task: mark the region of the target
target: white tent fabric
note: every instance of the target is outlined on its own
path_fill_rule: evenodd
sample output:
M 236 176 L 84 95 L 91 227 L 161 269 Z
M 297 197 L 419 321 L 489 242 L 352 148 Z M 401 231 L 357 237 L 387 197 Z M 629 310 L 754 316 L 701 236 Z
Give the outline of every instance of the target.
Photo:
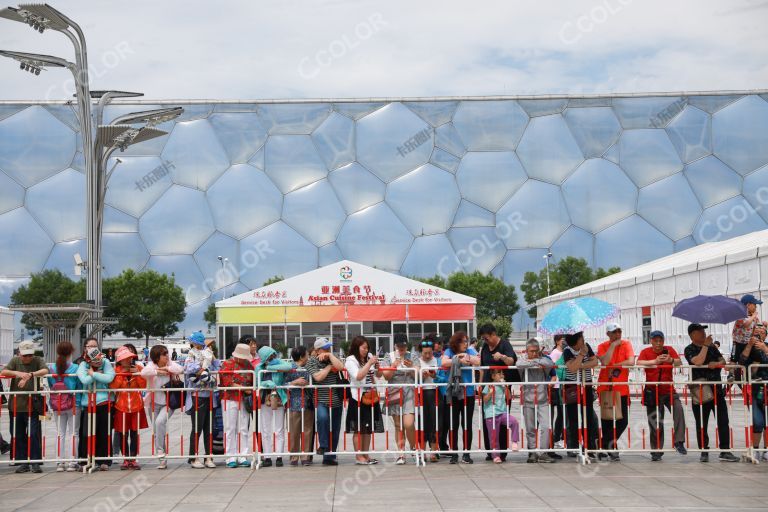
M 621 321 L 625 336 L 638 348 L 642 345 L 644 330 L 659 329 L 665 332 L 668 342 L 676 346 L 682 346 L 688 343 L 687 323 L 671 317 L 672 308 L 680 300 L 701 294 L 708 295 L 723 294 L 738 298 L 747 293 L 768 298 L 768 229 L 719 242 L 706 243 L 545 298 L 537 301 L 537 320 L 541 320 L 551 308 L 565 300 L 582 296 L 593 296 L 621 307 Z M 712 334 L 729 348 L 732 325 L 714 325 L 709 329 Z M 584 332 L 587 338 L 597 342 L 605 339 L 601 328 L 594 328 Z M 761 318 L 768 316 L 768 307 L 763 303 Z M 643 319 L 648 325 L 643 328 Z

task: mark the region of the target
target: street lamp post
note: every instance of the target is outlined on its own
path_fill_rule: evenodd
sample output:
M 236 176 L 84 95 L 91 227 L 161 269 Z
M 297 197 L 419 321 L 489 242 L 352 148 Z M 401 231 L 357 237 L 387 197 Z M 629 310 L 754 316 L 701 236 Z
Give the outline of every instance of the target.
M 550 294 L 550 275 L 549 262 L 553 255 L 551 251 L 548 251 L 546 255 L 542 256 L 546 261 L 546 268 L 547 290 L 547 296 L 551 295 Z
M 218 256 L 217 258 L 220 262 L 222 266 L 222 275 L 224 275 L 224 270 L 227 263 L 229 261 L 228 258 L 222 256 Z M 227 286 L 226 284 L 223 288 L 223 293 L 222 300 L 226 299 L 226 294 Z

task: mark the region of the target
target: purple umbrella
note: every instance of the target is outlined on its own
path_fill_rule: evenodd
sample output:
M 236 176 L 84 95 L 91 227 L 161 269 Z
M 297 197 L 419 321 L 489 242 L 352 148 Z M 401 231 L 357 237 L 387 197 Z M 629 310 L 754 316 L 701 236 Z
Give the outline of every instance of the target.
M 738 300 L 722 295 L 700 295 L 683 300 L 676 305 L 671 316 L 683 319 L 692 323 L 711 324 L 727 324 L 747 316 L 746 307 Z

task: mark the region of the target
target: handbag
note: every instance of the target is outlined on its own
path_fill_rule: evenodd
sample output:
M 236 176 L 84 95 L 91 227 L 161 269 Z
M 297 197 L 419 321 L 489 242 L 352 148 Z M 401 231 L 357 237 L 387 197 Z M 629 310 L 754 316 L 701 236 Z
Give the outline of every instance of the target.
M 181 408 L 185 400 L 185 392 L 177 388 L 184 388 L 184 385 L 178 377 L 174 375 L 172 375 L 169 381 L 161 387 L 164 389 L 175 390 L 166 392 L 167 399 L 166 399 L 169 410 L 175 410 Z
M 361 404 L 368 406 L 372 406 L 380 402 L 380 396 L 378 392 L 375 388 L 371 388 L 362 393 L 361 398 Z
M 692 401 L 693 405 L 702 405 L 713 401 L 714 397 L 713 389 L 711 384 L 694 384 L 697 382 L 706 382 L 707 378 L 702 378 L 698 379 L 694 379 L 694 383 L 688 385 L 691 393 Z
M 562 384 L 561 386 L 563 394 L 563 403 L 566 405 L 573 405 L 578 403 L 578 396 L 579 392 L 578 388 L 578 384 Z
M 247 395 L 243 395 L 242 398 L 242 406 L 245 411 L 250 415 L 252 414 L 254 409 L 253 406 L 253 397 L 252 393 Z
M 621 397 L 620 393 L 614 390 L 609 390 L 607 391 L 603 391 L 599 393 L 599 400 L 601 419 L 604 420 L 623 420 L 623 412 L 621 406 Z

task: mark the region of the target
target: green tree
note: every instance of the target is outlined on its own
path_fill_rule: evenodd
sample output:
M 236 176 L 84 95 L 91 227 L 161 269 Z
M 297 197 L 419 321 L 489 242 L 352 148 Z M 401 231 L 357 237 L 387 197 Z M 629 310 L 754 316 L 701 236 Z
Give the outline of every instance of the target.
M 267 286 L 281 281 L 285 278 L 281 275 L 275 275 L 264 282 L 262 286 Z
M 122 332 L 125 336 L 145 339 L 146 347 L 150 337 L 165 337 L 178 331 L 178 322 L 184 321 L 186 303 L 183 289 L 175 283 L 175 277 L 147 270 L 137 273 L 129 268 L 117 277 L 104 282 L 103 289 L 106 307 L 105 316 L 118 318 L 118 324 L 111 328 L 111 332 Z
M 487 323 L 493 324 L 496 329 L 497 333 L 500 338 L 505 339 L 511 334 L 512 328 L 511 317 L 498 317 L 494 318 L 486 317 L 477 317 L 477 324 L 478 328 Z M 477 346 L 480 347 L 481 343 Z
M 216 310 L 215 303 L 212 302 L 205 311 L 204 316 L 204 320 L 207 324 L 208 329 L 215 325 L 217 320 L 216 317 Z
M 86 300 L 86 289 L 84 280 L 74 281 L 58 270 L 45 270 L 31 275 L 29 283 L 18 288 L 11 296 L 11 303 L 17 305 L 48 304 L 81 303 Z M 24 314 L 20 320 L 28 330 L 35 331 L 42 327 L 36 324 L 28 314 Z
M 618 266 L 607 269 L 600 268 L 593 270 L 585 259 L 569 256 L 550 266 L 549 277 L 549 289 L 551 295 L 582 285 L 618 272 L 621 270 Z M 547 273 L 545 268 L 536 273 L 530 271 L 525 273 L 521 287 L 526 303 L 532 305 L 537 301 L 547 296 Z M 527 310 L 531 318 L 536 318 L 536 309 L 535 305 Z

